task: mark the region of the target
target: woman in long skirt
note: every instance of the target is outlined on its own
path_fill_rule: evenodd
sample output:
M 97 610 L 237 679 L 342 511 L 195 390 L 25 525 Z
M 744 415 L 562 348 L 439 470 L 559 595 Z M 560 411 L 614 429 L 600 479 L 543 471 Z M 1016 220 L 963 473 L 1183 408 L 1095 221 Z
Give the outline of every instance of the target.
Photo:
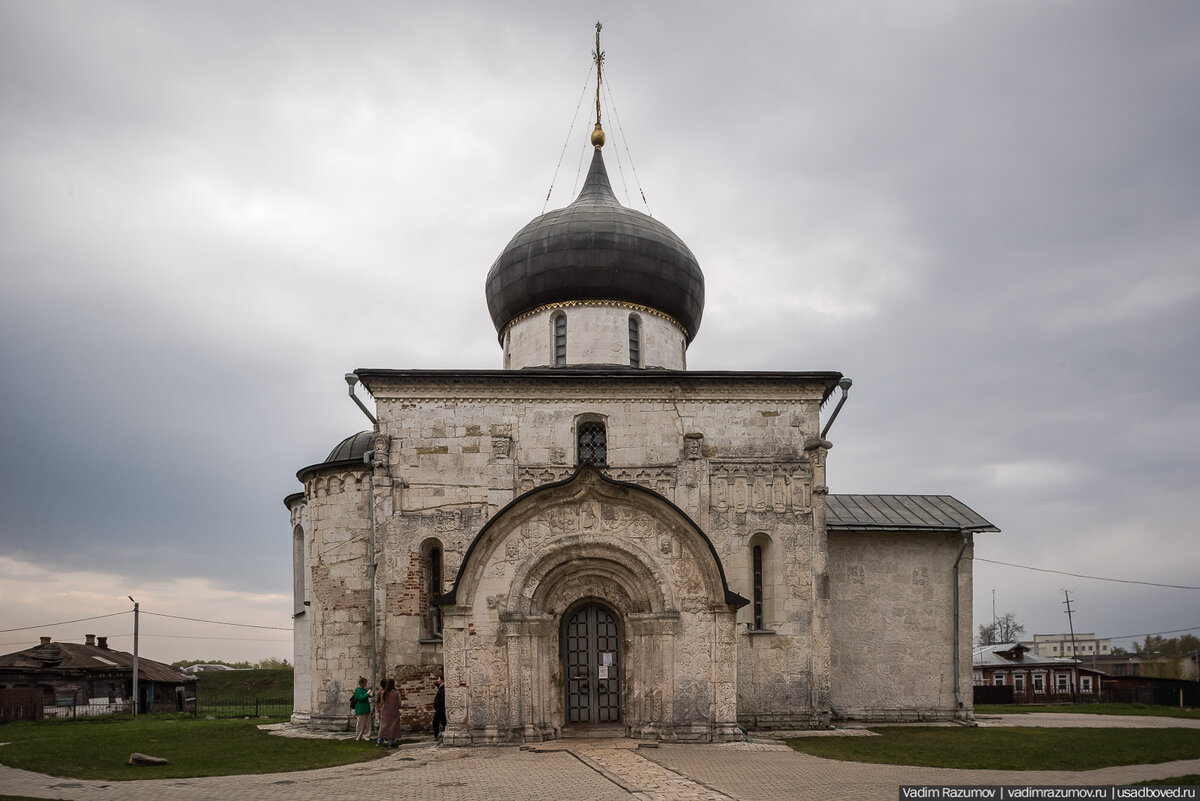
M 377 740 L 377 744 L 393 747 L 399 734 L 400 716 L 400 701 L 394 678 L 389 678 L 384 682 L 382 695 L 377 701 L 376 707 L 379 714 L 379 728 Z

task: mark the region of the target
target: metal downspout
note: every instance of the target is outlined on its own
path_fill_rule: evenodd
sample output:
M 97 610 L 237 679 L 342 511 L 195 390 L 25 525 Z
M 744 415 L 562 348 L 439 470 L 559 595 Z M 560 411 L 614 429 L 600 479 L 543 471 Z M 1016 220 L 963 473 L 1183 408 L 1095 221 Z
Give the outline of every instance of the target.
M 370 518 L 369 541 L 370 588 L 369 603 L 369 611 L 371 623 L 371 688 L 374 692 L 378 684 L 377 676 L 377 629 L 376 606 L 376 579 L 377 567 L 375 541 L 376 528 L 373 474 L 373 467 L 371 463 L 375 450 L 370 450 L 364 453 L 363 460 L 368 469 L 369 491 L 368 501 Z
M 960 610 L 959 567 L 963 555 L 969 542 L 970 532 L 963 532 L 963 543 L 952 567 L 953 607 L 953 687 L 960 722 L 967 722 L 963 713 L 965 706 L 962 696 L 960 674 Z

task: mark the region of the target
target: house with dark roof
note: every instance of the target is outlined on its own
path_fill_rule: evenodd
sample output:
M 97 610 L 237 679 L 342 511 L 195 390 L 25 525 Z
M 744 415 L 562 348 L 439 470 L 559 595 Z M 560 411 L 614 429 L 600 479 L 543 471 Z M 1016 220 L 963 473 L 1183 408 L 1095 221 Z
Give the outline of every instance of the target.
M 1008 702 L 1009 690 L 981 692 L 979 702 L 1002 703 L 1064 703 L 1082 700 L 1100 700 L 1104 673 L 1084 666 L 1079 659 L 1041 656 L 1022 643 L 1009 643 L 977 647 L 974 652 L 973 665 L 974 684 L 978 688 L 1011 688 L 1011 698 Z
M 43 636 L 38 646 L 0 656 L 0 695 L 8 690 L 39 691 L 44 716 L 100 715 L 129 710 L 133 691 L 134 654 L 109 648 L 107 637 L 88 634 L 84 643 L 54 642 L 51 637 Z M 137 661 L 139 712 L 191 711 L 194 707 L 196 679 L 169 665 L 139 656 Z

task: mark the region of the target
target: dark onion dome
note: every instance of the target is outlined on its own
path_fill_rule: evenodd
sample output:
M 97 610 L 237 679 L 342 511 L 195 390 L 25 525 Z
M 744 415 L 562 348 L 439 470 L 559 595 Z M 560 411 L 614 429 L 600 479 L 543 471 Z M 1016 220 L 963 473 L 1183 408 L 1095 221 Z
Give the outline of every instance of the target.
M 684 242 L 667 227 L 648 215 L 622 206 L 612 192 L 600 150 L 596 148 L 586 181 L 577 199 L 567 207 L 538 216 L 515 235 L 491 267 L 486 282 L 487 303 L 497 331 L 502 334 L 506 326 L 521 314 L 549 304 L 575 300 L 611 300 L 641 305 L 670 316 L 684 328 L 689 343 L 699 330 L 704 304 L 704 278 L 697 261 Z

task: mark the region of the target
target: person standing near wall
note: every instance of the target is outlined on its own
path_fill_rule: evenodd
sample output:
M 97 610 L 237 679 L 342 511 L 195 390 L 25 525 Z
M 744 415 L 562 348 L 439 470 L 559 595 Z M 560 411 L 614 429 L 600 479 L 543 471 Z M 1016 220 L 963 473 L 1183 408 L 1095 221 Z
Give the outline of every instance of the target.
M 400 715 L 400 706 L 399 693 L 393 678 L 388 678 L 382 684 L 382 692 L 377 701 L 376 707 L 379 714 L 379 727 L 376 741 L 377 745 L 385 745 L 390 748 L 394 746 L 399 733 Z
M 356 719 L 356 733 L 355 740 L 370 740 L 371 724 L 371 700 L 374 694 L 368 687 L 368 680 L 364 677 L 360 677 L 357 687 L 354 691 L 351 703 Z
M 433 732 L 436 738 L 440 738 L 446 724 L 445 699 L 445 691 L 443 678 L 439 675 L 436 680 L 436 684 L 437 688 L 434 700 Z

